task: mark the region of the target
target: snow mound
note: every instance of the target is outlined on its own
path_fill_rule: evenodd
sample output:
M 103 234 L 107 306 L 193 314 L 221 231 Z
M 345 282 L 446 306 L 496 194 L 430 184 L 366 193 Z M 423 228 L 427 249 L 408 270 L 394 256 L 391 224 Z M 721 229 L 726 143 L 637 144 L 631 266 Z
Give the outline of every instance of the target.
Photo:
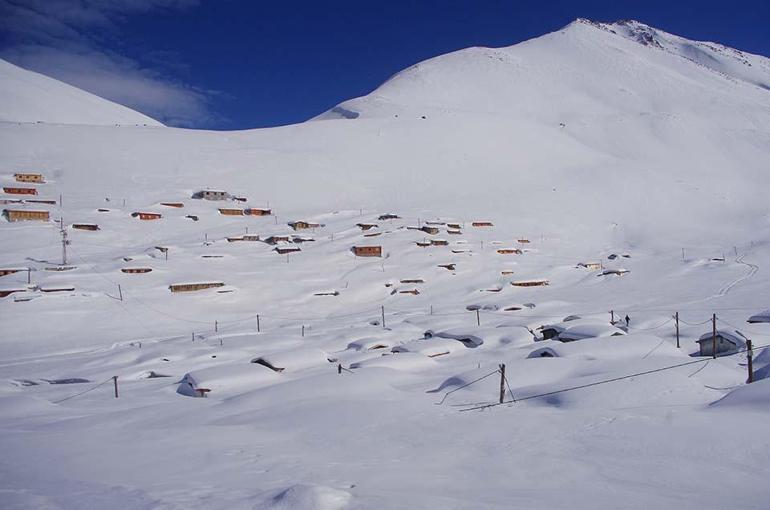
M 163 126 L 158 121 L 135 111 L 49 77 L 22 68 L 0 59 L 0 95 L 3 99 L 0 103 L 0 121 L 33 123 L 40 122 L 62 124 L 106 125 L 134 125 Z
M 256 508 L 267 510 L 340 510 L 346 507 L 350 502 L 352 496 L 349 492 L 325 486 L 310 484 L 297 484 L 279 492 L 263 505 Z
M 766 412 L 770 411 L 770 380 L 765 379 L 751 384 L 740 386 L 710 405 L 715 408 L 728 407 L 740 407 L 757 411 Z

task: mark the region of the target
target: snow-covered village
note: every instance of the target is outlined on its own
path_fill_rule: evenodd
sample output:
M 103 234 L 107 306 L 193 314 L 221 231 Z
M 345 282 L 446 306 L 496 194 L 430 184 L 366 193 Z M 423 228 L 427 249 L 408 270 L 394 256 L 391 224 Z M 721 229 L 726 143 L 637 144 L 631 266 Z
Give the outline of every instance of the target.
M 770 59 L 718 43 L 685 38 L 638 21 L 598 22 L 579 17 L 562 28 L 508 46 L 463 48 L 413 63 L 364 94 L 302 121 L 255 129 L 205 129 L 177 125 L 21 65 L 0 51 L 0 319 L 0 507 L 7 509 L 398 509 L 767 508 L 770 500 L 770 441 L 765 428 L 770 416 L 770 240 Z M 16 24 L 27 6 L 1 7 Z

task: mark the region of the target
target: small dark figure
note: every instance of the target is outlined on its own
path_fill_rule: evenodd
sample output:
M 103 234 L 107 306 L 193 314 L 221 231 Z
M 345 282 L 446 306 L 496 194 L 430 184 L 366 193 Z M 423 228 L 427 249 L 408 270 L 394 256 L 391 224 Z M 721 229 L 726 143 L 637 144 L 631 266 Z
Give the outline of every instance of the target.
M 624 319 L 626 323 L 627 328 L 629 327 L 630 319 L 628 315 L 626 315 Z

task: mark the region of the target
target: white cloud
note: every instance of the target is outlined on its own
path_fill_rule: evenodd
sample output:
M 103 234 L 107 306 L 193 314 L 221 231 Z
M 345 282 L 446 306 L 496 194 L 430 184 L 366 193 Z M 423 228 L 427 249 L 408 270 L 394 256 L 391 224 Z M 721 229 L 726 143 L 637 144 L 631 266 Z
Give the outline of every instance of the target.
M 118 33 L 120 24 L 128 16 L 147 12 L 157 9 L 176 9 L 192 7 L 198 3 L 193 0 L 0 0 L 0 28 L 8 42 L 0 51 L 0 56 L 18 65 L 50 76 L 142 112 L 170 125 L 195 126 L 209 124 L 218 119 L 210 112 L 209 99 L 215 93 L 196 88 L 169 77 L 155 60 L 156 67 L 147 67 L 132 59 L 106 48 L 110 35 Z

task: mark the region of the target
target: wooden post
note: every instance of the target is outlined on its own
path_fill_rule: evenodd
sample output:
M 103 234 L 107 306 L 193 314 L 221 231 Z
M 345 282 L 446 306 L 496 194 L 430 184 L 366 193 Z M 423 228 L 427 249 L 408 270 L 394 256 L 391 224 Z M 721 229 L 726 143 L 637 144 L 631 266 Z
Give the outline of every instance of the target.
M 121 286 L 122 285 L 118 284 L 119 295 L 120 301 L 123 301 L 123 298 Z
M 500 364 L 499 366 L 500 376 L 501 374 L 500 380 L 499 403 L 502 404 L 504 400 L 505 390 L 505 364 Z
M 220 347 L 223 346 L 223 340 L 224 339 L 220 338 Z
M 257 328 L 257 332 L 260 332 L 260 317 L 258 313 L 256 317 Z
M 386 326 L 385 321 L 384 306 L 381 306 L 381 311 L 382 327 L 385 328 Z
M 342 374 L 342 365 L 340 364 L 338 364 L 337 370 L 338 374 Z
M 192 332 L 191 335 L 191 340 L 193 343 L 195 339 L 194 335 L 194 332 Z
M 676 334 L 677 348 L 680 348 L 680 341 L 679 320 L 679 315 L 677 311 L 675 314 Z
M 61 209 L 62 205 L 62 201 L 63 202 L 62 198 L 63 198 L 61 193 L 59 196 L 59 206 Z
M 27 272 L 28 273 L 27 284 L 30 284 L 31 282 L 31 267 L 28 267 Z
M 747 338 L 747 367 L 748 373 L 747 384 L 754 382 L 753 369 L 753 356 L 752 341 Z
M 611 321 L 610 324 L 615 324 L 614 314 L 614 310 L 610 310 L 611 317 Z
M 304 337 L 305 335 L 305 327 L 306 326 L 302 325 L 301 330 L 301 336 Z
M 115 398 L 119 398 L 118 388 L 118 384 L 117 379 L 118 381 L 118 376 L 113 376 L 112 379 L 113 379 L 114 387 L 114 394 Z
M 476 310 L 477 322 L 477 326 L 480 326 L 480 313 L 478 307 Z
M 717 354 L 717 343 L 716 336 L 717 338 L 716 327 L 716 316 L 717 315 L 713 314 L 712 319 L 712 358 L 716 360 Z
M 166 249 L 164 253 L 165 257 L 166 262 L 168 259 L 168 249 Z

